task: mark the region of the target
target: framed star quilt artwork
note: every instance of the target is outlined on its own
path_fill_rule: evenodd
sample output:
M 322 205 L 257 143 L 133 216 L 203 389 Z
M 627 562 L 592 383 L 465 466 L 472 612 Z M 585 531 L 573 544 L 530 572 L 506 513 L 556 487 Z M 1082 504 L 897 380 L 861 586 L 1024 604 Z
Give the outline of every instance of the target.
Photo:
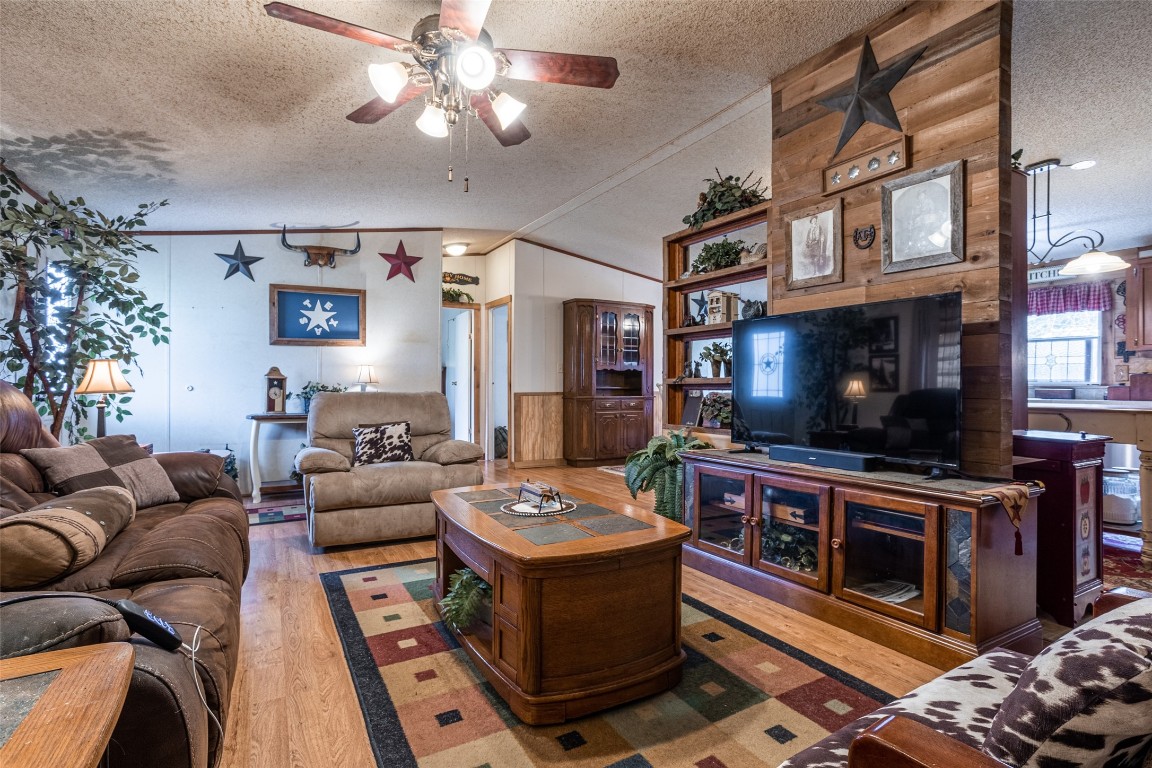
M 274 345 L 329 346 L 365 346 L 365 290 L 274 284 L 270 286 L 270 343 Z

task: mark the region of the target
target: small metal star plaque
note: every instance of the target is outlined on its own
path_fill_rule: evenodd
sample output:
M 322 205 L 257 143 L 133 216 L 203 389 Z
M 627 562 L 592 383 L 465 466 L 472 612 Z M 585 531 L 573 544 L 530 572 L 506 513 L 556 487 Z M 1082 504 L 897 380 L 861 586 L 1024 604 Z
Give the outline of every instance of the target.
M 828 195 L 844 190 L 907 168 L 909 164 L 909 137 L 902 137 L 862 155 L 830 165 L 823 171 L 823 194 Z

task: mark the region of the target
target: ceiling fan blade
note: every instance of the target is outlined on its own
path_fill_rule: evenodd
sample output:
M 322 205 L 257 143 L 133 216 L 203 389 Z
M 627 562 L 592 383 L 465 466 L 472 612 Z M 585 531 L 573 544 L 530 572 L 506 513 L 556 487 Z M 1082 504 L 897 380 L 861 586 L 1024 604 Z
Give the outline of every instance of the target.
M 427 85 L 409 83 L 400 93 L 394 103 L 389 103 L 377 96 L 347 116 L 348 121 L 365 124 L 371 124 L 376 123 L 419 95 L 426 89 Z
M 506 76 L 515 79 L 603 88 L 612 88 L 619 74 L 616 60 L 611 57 L 511 49 L 497 49 L 508 58 L 511 66 Z
M 355 40 L 406 53 L 410 53 L 415 47 L 411 41 L 396 37 L 280 2 L 271 2 L 264 6 L 268 15 L 277 18 L 346 37 Z
M 476 110 L 477 115 L 493 134 L 502 146 L 516 146 L 532 136 L 519 118 L 506 129 L 501 128 L 500 123 L 487 96 L 482 93 L 473 93 L 470 105 Z
M 458 29 L 470 40 L 476 40 L 482 27 L 492 0 L 442 0 L 439 21 L 440 26 Z

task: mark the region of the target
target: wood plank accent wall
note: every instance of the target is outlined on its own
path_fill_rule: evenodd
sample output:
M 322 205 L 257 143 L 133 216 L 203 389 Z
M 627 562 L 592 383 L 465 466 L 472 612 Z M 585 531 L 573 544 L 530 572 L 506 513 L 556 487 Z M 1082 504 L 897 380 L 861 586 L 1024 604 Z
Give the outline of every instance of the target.
M 960 290 L 963 295 L 963 405 L 962 470 L 981 475 L 1011 477 L 1014 367 L 1012 334 L 1013 292 L 1011 179 L 1009 156 L 1011 3 L 988 0 L 981 2 L 916 2 L 893 12 L 868 29 L 857 32 L 773 81 L 773 217 L 769 273 L 773 314 Z M 822 169 L 831 163 L 843 116 L 816 103 L 853 79 L 865 34 L 869 36 L 880 67 L 925 44 L 926 52 L 890 94 L 911 145 L 912 164 L 903 174 L 927 170 L 955 160 L 965 160 L 965 260 L 960 263 L 884 275 L 881 271 L 881 184 L 897 175 L 843 191 L 844 281 L 838 284 L 790 291 L 785 288 L 785 215 L 831 198 L 822 195 Z M 836 157 L 841 160 L 869 151 L 899 137 L 895 131 L 867 122 Z M 878 231 L 874 247 L 858 250 L 851 243 L 854 228 L 873 224 Z
M 516 392 L 514 396 L 514 410 L 513 449 L 511 453 L 511 463 L 516 468 L 564 465 L 563 450 L 563 395 L 559 392 L 525 393 Z

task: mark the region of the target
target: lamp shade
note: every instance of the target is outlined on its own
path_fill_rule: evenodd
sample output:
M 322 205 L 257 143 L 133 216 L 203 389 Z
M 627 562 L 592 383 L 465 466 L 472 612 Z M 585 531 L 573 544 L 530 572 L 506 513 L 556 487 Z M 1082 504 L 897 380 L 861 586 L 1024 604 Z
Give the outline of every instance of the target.
M 113 394 L 134 392 L 133 388 L 124 378 L 120 371 L 118 361 L 110 359 L 95 359 L 89 361 L 82 381 L 75 390 L 75 394 Z
M 373 87 L 382 99 L 389 103 L 395 103 L 397 97 L 408 81 L 409 76 L 407 68 L 402 63 L 393 62 L 388 64 L 373 63 L 368 67 L 369 77 Z
M 420 117 L 416 122 L 416 126 L 425 134 L 435 138 L 441 138 L 447 136 L 448 132 L 447 126 L 443 109 L 428 103 Z
M 848 383 L 844 393 L 844 397 L 849 398 L 863 398 L 867 396 L 863 383 L 858 379 L 851 379 Z
M 368 384 L 374 384 L 379 383 L 374 374 L 374 369 L 372 365 L 361 365 L 358 370 L 357 383 Z
M 1096 274 L 1126 269 L 1128 265 L 1124 260 L 1112 254 L 1097 250 L 1093 250 L 1085 253 L 1067 264 L 1058 273 L 1063 276 L 1075 276 Z
M 493 110 L 497 117 L 502 129 L 505 129 L 515 121 L 526 107 L 524 103 L 520 102 L 506 93 L 501 92 L 492 102 Z

